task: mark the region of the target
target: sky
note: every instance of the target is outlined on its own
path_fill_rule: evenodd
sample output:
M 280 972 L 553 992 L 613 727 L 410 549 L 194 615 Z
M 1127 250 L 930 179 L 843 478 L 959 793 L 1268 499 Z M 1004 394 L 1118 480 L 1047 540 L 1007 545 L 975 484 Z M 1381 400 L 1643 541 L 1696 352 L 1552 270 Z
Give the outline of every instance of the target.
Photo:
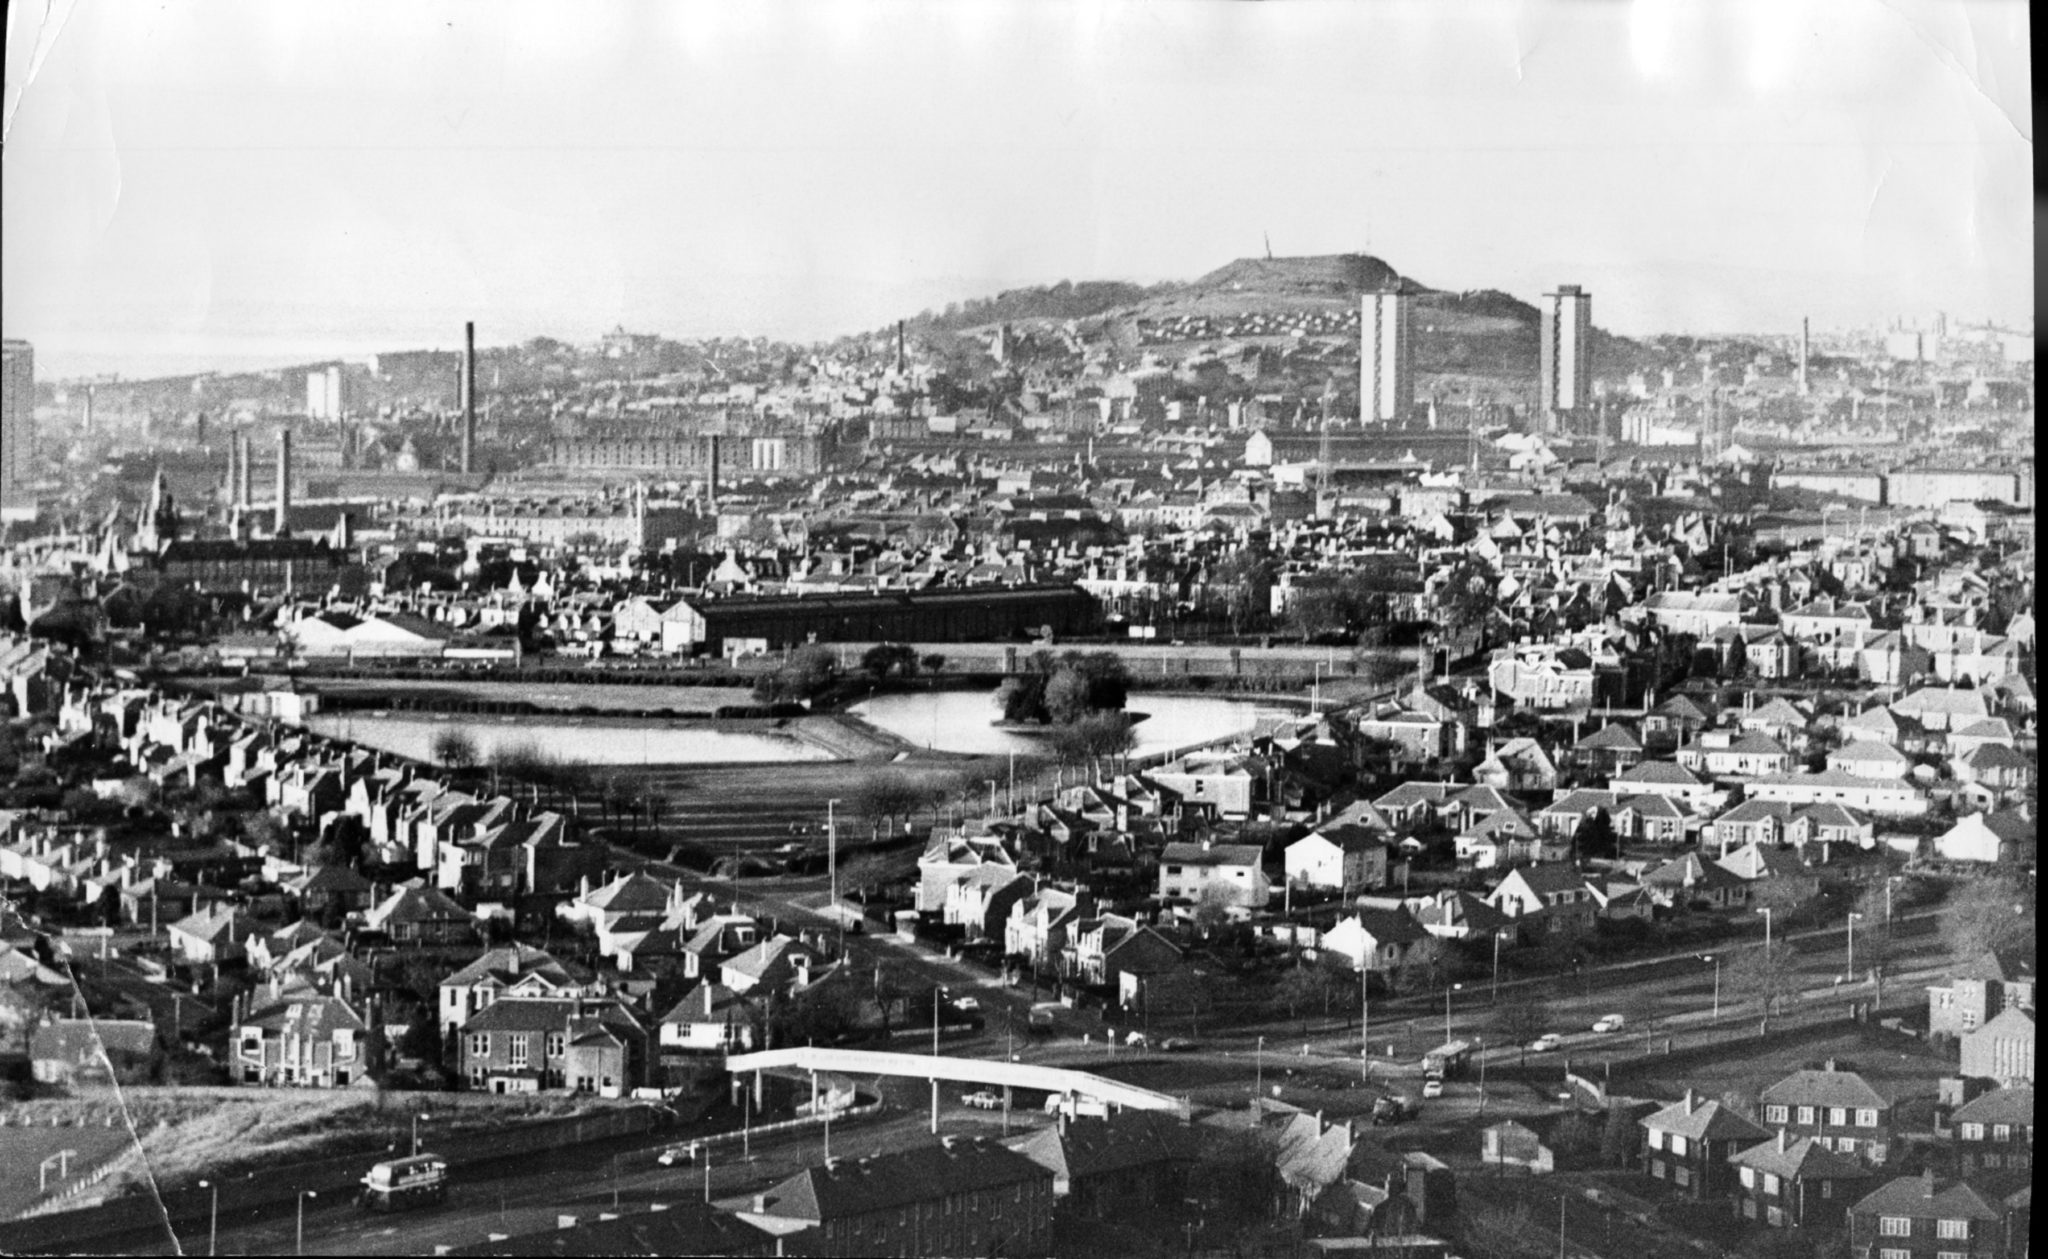
M 15 0 L 8 7 L 0 327 L 37 345 L 38 375 L 153 374 L 457 345 L 467 318 L 487 346 L 543 335 L 581 342 L 617 325 L 676 337 L 755 335 L 810 340 L 878 328 L 931 306 L 1064 279 L 1190 280 L 1239 256 L 1369 252 L 1437 289 L 1499 288 L 1529 299 L 1561 282 L 1587 286 L 1599 325 L 1622 333 L 1791 331 L 1806 314 L 1819 329 L 1949 317 L 2032 326 L 2034 284 L 2027 6 L 2017 0 L 1859 0 L 1283 3 L 684 2 Z

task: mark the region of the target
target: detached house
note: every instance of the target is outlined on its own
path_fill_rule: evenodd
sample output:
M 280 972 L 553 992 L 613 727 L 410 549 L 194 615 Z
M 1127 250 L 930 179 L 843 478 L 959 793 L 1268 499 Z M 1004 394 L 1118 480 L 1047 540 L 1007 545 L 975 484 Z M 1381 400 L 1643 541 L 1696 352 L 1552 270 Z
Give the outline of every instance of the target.
M 1896 1178 L 1857 1201 L 1849 1208 L 1848 1253 L 1855 1259 L 1936 1259 L 1950 1254 L 1973 1259 L 2015 1259 L 2027 1253 L 2029 1239 L 2025 1210 L 1996 1198 L 1966 1181 L 1939 1182 L 1931 1169 L 1921 1175 Z
M 1729 1161 L 1739 1151 L 1769 1139 L 1771 1134 L 1714 1100 L 1700 1101 L 1689 1088 L 1682 1100 L 1637 1121 L 1644 1132 L 1645 1171 L 1654 1178 L 1670 1182 L 1696 1199 L 1721 1198 L 1737 1183 L 1736 1170 Z
M 1284 853 L 1285 878 L 1294 886 L 1347 893 L 1385 885 L 1387 878 L 1387 846 L 1382 835 L 1362 826 L 1330 826 L 1310 833 L 1287 847 Z
M 1965 1176 L 1980 1173 L 1999 1175 L 2029 1173 L 2032 1167 L 2031 1150 L 2034 1121 L 2034 1095 L 2030 1084 L 1989 1090 L 1957 1108 L 1949 1116 L 1949 1129 L 1959 1168 Z
M 251 1085 L 326 1088 L 345 1088 L 369 1083 L 371 1066 L 368 1054 L 369 1025 L 364 1014 L 342 996 L 321 994 L 306 988 L 272 989 L 251 994 L 249 1013 L 238 1020 L 234 1030 L 231 1071 L 238 1082 Z
M 1252 909 L 1263 908 L 1271 899 L 1270 881 L 1263 868 L 1263 850 L 1257 845 L 1217 844 L 1207 840 L 1200 843 L 1169 843 L 1161 853 L 1158 877 L 1158 894 L 1163 901 L 1199 902 L 1213 886 L 1226 903 Z
M 1870 1086 L 1858 1073 L 1839 1070 L 1831 1059 L 1821 1070 L 1800 1070 L 1764 1089 L 1759 1098 L 1765 1125 L 1798 1138 L 1812 1138 L 1825 1149 L 1858 1157 L 1877 1165 L 1886 1161 L 1892 1138 L 1893 1103 Z
M 1736 1211 L 1743 1218 L 1774 1228 L 1839 1228 L 1846 1222 L 1848 1206 L 1872 1174 L 1855 1158 L 1831 1151 L 1814 1138 L 1792 1138 L 1781 1127 L 1774 1138 L 1738 1151 L 1728 1159 L 1737 1172 Z
M 1523 934 L 1580 934 L 1592 931 L 1600 907 L 1595 893 L 1579 870 L 1558 863 L 1512 869 L 1486 895 L 1487 902 L 1511 920 L 1528 922 Z

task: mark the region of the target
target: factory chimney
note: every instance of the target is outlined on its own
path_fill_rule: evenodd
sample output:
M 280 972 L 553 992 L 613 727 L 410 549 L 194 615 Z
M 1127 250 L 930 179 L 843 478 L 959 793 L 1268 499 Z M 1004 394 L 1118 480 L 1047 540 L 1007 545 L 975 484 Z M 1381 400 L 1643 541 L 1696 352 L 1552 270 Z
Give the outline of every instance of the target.
M 475 362 L 474 323 L 469 321 L 466 325 L 459 393 L 462 416 L 462 427 L 460 457 L 460 471 L 466 475 L 473 471 L 475 434 Z
M 236 434 L 235 444 L 239 454 L 234 491 L 234 500 L 236 505 L 246 510 L 252 505 L 253 495 L 253 455 L 252 440 L 246 432 Z
M 905 322 L 899 319 L 896 331 L 896 371 L 899 376 L 905 372 L 907 364 L 906 349 Z
M 288 429 L 280 429 L 278 439 L 276 477 L 276 499 L 274 511 L 273 532 L 275 536 L 286 536 L 289 528 L 288 521 L 291 502 L 291 433 Z
M 1802 327 L 1799 345 L 1798 370 L 1797 382 L 1799 394 L 1804 395 L 1809 392 L 1810 319 L 1802 316 Z

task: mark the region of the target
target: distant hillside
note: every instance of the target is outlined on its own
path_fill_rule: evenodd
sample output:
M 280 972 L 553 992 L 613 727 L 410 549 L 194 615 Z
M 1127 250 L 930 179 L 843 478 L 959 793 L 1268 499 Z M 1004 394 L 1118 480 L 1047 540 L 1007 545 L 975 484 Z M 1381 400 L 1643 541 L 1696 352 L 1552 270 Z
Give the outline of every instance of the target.
M 1277 342 L 1301 335 L 1318 342 L 1356 342 L 1359 297 L 1394 288 L 1417 296 L 1418 368 L 1425 374 L 1478 377 L 1507 382 L 1534 382 L 1540 317 L 1538 307 L 1500 290 L 1438 291 L 1365 253 L 1296 257 L 1237 259 L 1190 282 L 1142 286 L 1118 282 L 1093 282 L 1014 290 L 921 317 L 912 326 L 956 333 L 982 330 L 999 323 L 1027 325 L 1036 320 L 1094 320 L 1106 325 L 1114 344 L 1162 351 L 1224 341 Z M 1658 362 L 1655 349 L 1594 329 L 1596 372 L 1611 379 Z

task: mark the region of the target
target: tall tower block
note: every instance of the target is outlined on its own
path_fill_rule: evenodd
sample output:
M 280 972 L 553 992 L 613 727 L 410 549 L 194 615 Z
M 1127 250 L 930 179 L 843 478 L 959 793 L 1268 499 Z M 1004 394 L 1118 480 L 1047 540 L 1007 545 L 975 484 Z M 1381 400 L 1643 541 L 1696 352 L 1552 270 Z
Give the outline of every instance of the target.
M 36 472 L 37 429 L 35 411 L 34 354 L 31 342 L 9 339 L 4 342 L 4 386 L 0 386 L 0 517 L 33 519 L 35 512 L 34 494 L 30 488 Z
M 289 514 L 291 505 L 292 437 L 289 429 L 281 429 L 278 436 L 276 478 L 276 495 L 273 520 L 273 533 L 280 537 L 289 533 Z
M 466 322 L 459 387 L 462 422 L 460 453 L 460 470 L 464 475 L 473 472 L 476 424 L 475 417 L 475 363 L 474 322 Z
M 1362 424 L 1394 424 L 1406 419 L 1414 407 L 1413 296 L 1395 291 L 1364 295 L 1361 308 L 1361 342 L 1360 415 Z
M 1560 285 L 1556 291 L 1545 294 L 1541 310 L 1539 340 L 1539 412 L 1546 431 L 1554 432 L 1577 424 L 1591 414 L 1592 398 L 1591 296 L 1576 285 Z

